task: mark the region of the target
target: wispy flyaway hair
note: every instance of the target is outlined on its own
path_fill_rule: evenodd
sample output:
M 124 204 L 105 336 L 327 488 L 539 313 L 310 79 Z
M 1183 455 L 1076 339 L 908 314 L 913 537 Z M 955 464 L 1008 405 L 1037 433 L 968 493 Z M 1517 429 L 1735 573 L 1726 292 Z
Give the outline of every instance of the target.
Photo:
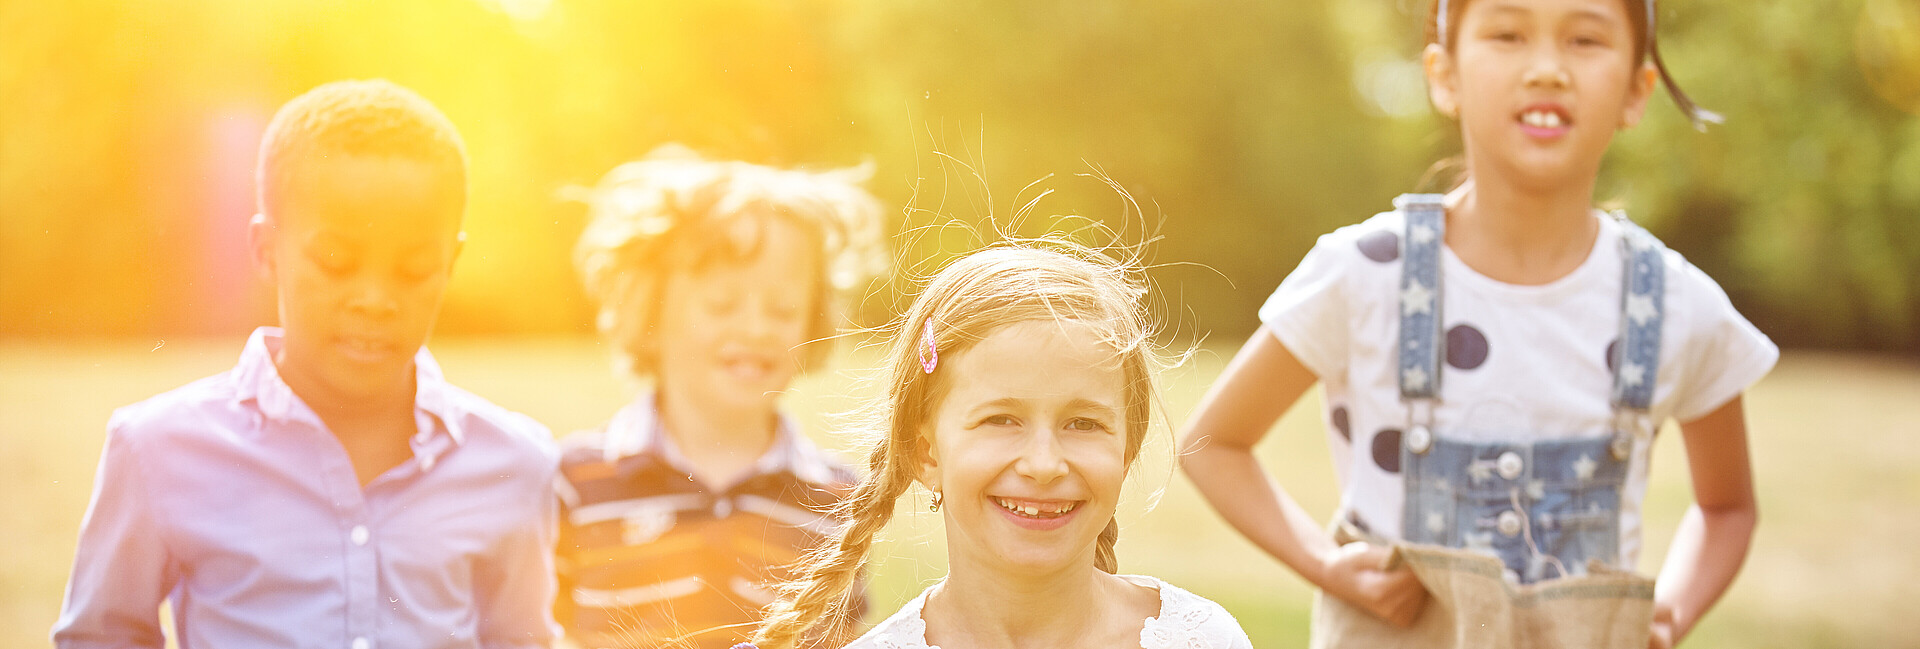
M 920 434 L 950 384 L 950 362 L 925 362 L 928 358 L 950 359 L 1006 326 L 1026 322 L 1069 322 L 1091 329 L 1111 348 L 1125 376 L 1125 461 L 1133 463 L 1147 434 L 1155 398 L 1153 370 L 1158 359 L 1145 302 L 1146 284 L 1132 258 L 1117 260 L 1098 250 L 1052 238 L 1001 242 L 961 258 L 934 275 L 893 329 L 881 376 L 886 394 L 873 410 L 864 479 L 834 513 L 847 522 L 837 540 L 806 556 L 769 611 L 755 644 L 762 649 L 786 649 L 812 640 L 835 643 L 847 640 L 854 622 L 848 605 L 850 590 L 865 564 L 876 533 L 892 519 L 896 502 L 919 477 L 920 461 L 930 442 Z M 1114 549 L 1120 528 L 1111 519 L 1097 539 L 1095 566 L 1110 573 L 1118 569 Z

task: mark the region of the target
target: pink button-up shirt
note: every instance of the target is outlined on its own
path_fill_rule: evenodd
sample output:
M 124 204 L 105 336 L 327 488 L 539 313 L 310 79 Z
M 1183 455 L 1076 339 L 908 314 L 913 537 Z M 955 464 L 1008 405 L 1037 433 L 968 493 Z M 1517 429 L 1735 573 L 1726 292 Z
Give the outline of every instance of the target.
M 390 649 L 546 646 L 557 630 L 551 617 L 557 452 L 545 427 L 446 383 L 426 349 L 418 352 L 413 457 L 361 487 L 345 450 L 321 420 L 280 378 L 271 357 L 282 339 L 274 327 L 254 332 L 234 369 L 118 410 L 112 419 L 54 641 L 60 647 L 162 647 L 158 605 L 170 598 L 180 647 L 307 647 L 333 649 Z

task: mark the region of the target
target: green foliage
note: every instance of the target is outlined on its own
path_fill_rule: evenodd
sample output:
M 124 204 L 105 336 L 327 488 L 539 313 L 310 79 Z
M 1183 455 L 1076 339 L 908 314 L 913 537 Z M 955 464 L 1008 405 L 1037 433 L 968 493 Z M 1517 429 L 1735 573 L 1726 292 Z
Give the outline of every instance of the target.
M 1086 3 L 985 0 L 876 2 L 743 0 L 671 2 L 485 0 L 124 3 L 88 1 L 0 4 L 0 333 L 41 335 L 235 332 L 272 318 L 271 296 L 250 279 L 239 229 L 251 211 L 251 149 L 272 110 L 292 95 L 332 78 L 384 76 L 418 89 L 448 112 L 469 140 L 474 180 L 468 244 L 442 319 L 443 332 L 590 332 L 590 312 L 567 259 L 584 212 L 557 195 L 669 140 L 755 162 L 824 166 L 876 162 L 873 188 L 887 202 L 923 208 L 900 219 L 902 269 L 926 271 L 973 239 L 913 230 L 946 219 L 1006 219 L 1042 189 L 1054 189 L 1034 214 L 1076 213 L 1118 225 L 1123 210 L 1107 186 L 1071 176 L 1096 171 L 1114 180 L 1160 220 L 1154 275 L 1183 331 L 1239 339 L 1254 327 L 1254 309 L 1323 231 L 1364 219 L 1418 184 L 1427 165 L 1458 150 L 1450 124 L 1427 111 L 1417 67 L 1422 0 L 1159 3 L 1138 0 Z M 1692 96 L 1729 116 L 1728 124 L 1696 134 L 1658 97 L 1646 124 L 1617 138 L 1602 189 L 1726 286 L 1736 305 L 1782 344 L 1920 351 L 1920 190 L 1920 9 L 1910 0 L 1767 3 L 1707 0 L 1662 4 L 1663 51 Z M 897 300 L 887 292 L 865 301 L 864 323 L 883 321 Z
M 1920 5 L 1898 0 L 1854 0 L 1816 5 L 1723 2 L 1671 4 L 1661 37 L 1671 65 L 1693 96 L 1728 115 L 1727 123 L 1698 135 L 1660 99 L 1646 125 L 1615 140 L 1609 174 L 1635 215 L 1725 287 L 1737 306 L 1778 341 L 1796 345 L 1908 351 L 1920 348 L 1920 221 L 1920 94 L 1886 95 L 1899 83 L 1920 84 L 1920 46 L 1892 58 L 1875 58 L 1876 42 L 1920 40 Z M 1906 17 L 1904 24 L 1875 13 Z

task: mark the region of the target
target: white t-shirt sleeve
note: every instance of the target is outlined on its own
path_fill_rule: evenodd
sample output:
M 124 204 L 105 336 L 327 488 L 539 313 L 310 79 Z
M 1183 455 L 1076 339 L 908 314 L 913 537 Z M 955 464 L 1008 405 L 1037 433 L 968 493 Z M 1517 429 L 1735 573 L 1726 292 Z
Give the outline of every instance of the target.
M 1676 396 L 1673 417 L 1678 422 L 1687 423 L 1708 415 L 1743 392 L 1769 372 L 1779 358 L 1779 348 L 1735 309 L 1722 288 L 1702 271 L 1670 252 L 1669 273 L 1679 275 L 1678 292 L 1668 304 L 1678 304 L 1687 311 L 1688 323 L 1681 357 L 1688 370 Z
M 1350 228 L 1320 236 L 1316 244 L 1270 296 L 1259 311 L 1259 319 L 1304 366 L 1322 380 L 1343 375 L 1346 370 L 1350 329 L 1345 283 L 1350 266 L 1361 254 L 1354 248 Z

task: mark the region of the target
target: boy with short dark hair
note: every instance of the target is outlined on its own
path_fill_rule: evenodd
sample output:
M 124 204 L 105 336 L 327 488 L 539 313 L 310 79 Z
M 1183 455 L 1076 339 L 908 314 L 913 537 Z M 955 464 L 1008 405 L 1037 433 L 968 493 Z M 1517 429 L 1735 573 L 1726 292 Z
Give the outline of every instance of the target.
M 545 427 L 448 384 L 424 347 L 461 245 L 467 179 L 464 147 L 452 124 L 425 99 L 388 81 L 329 82 L 291 101 L 278 112 L 262 140 L 258 172 L 260 210 L 248 227 L 253 266 L 277 288 L 280 326 L 255 330 L 234 369 L 116 411 L 111 420 L 64 607 L 52 635 L 58 647 L 163 646 L 157 611 L 162 599 L 170 602 L 179 647 L 337 647 L 343 649 L 547 646 L 557 630 L 550 616 L 557 452 Z

